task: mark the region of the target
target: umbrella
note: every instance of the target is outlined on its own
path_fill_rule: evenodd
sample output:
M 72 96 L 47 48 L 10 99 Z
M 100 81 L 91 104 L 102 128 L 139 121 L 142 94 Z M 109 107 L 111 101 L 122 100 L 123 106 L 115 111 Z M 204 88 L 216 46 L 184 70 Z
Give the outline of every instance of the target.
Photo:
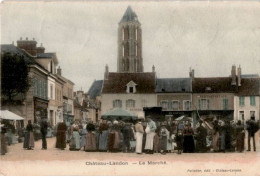
M 137 119 L 138 116 L 135 114 L 129 111 L 125 110 L 121 108 L 118 108 L 114 109 L 103 114 L 102 117 L 104 119 L 117 119 L 122 120 L 133 119 Z
M 188 117 L 187 117 L 183 115 L 184 116 L 181 116 L 175 119 L 175 121 L 179 121 L 186 120 L 192 121 L 192 118 Z
M 0 110 L 0 119 L 9 120 L 15 120 L 13 121 L 20 120 L 24 120 L 24 118 L 22 118 L 22 117 L 15 114 L 16 113 L 11 112 L 8 110 Z

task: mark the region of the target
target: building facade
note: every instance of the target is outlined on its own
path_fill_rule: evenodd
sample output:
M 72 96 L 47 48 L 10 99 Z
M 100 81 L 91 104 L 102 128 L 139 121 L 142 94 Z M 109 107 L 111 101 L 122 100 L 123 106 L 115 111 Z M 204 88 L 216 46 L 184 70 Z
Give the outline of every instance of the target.
M 192 117 L 192 103 L 191 78 L 167 78 L 165 79 L 157 79 L 156 82 L 156 90 L 155 90 L 157 98 L 157 106 L 161 107 L 162 109 L 162 113 L 163 117 L 167 120 L 173 120 L 179 117 L 184 115 L 190 117 Z

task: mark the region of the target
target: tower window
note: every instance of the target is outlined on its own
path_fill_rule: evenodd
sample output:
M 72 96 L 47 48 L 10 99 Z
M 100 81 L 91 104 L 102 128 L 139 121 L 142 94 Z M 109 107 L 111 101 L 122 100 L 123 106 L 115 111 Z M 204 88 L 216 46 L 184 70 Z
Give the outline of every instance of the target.
M 138 54 L 137 55 L 138 50 L 137 52 L 138 48 L 137 50 L 137 45 L 136 43 L 135 49 L 136 57 Z
M 125 55 L 125 51 L 124 44 L 122 48 L 123 58 Z
M 138 36 L 137 38 L 138 34 L 138 29 L 136 27 L 135 36 L 137 41 L 138 38 Z
M 126 40 L 124 38 L 124 28 L 122 28 L 122 40 Z

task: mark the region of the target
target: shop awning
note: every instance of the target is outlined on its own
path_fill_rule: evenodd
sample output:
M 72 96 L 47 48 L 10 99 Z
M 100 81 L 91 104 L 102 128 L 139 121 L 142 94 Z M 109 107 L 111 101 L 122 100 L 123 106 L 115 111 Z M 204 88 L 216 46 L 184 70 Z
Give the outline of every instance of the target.
M 13 121 L 20 120 L 24 120 L 24 118 L 8 110 L 0 110 L 0 119 L 9 120 L 15 120 Z

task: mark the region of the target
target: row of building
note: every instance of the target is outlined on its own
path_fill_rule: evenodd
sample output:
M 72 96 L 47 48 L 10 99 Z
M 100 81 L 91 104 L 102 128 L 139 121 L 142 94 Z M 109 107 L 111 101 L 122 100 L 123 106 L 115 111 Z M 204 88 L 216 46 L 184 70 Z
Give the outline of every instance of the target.
M 254 116 L 257 121 L 260 115 L 260 80 L 259 75 L 243 75 L 240 65 L 236 70 L 236 65 L 232 66 L 231 74 L 225 77 L 199 78 L 195 77 L 194 70 L 191 69 L 187 78 L 159 78 L 156 76 L 155 67 L 152 67 L 152 72 L 143 72 L 142 44 L 142 32 L 141 25 L 136 14 L 129 6 L 119 23 L 118 34 L 118 49 L 117 72 L 109 72 L 107 65 L 105 69 L 104 79 L 94 82 L 91 87 L 88 94 L 94 99 L 101 102 L 101 115 L 116 108 L 122 108 L 132 112 L 140 117 L 144 117 L 147 115 L 151 115 L 159 120 L 168 119 L 166 120 L 175 119 L 183 115 L 192 117 L 196 123 L 198 117 L 207 118 L 211 118 L 235 120 L 247 120 Z
M 40 122 L 41 119 L 48 119 L 49 123 L 53 126 L 62 121 L 63 120 L 69 125 L 72 121 L 93 120 L 97 120 L 94 118 L 89 118 L 88 113 L 92 114 L 92 111 L 96 111 L 94 102 L 86 102 L 89 101 L 87 97 L 82 91 L 74 92 L 74 83 L 70 80 L 62 75 L 62 71 L 60 67 L 58 67 L 59 63 L 56 53 L 45 52 L 45 48 L 43 46 L 37 47 L 37 43 L 35 39 L 31 40 L 21 38 L 21 39 L 17 41 L 17 46 L 13 44 L 5 44 L 1 45 L 1 59 L 5 53 L 16 54 L 23 57 L 23 58 L 28 65 L 29 71 L 30 87 L 28 91 L 25 95 L 19 95 L 14 99 L 14 103 L 11 104 L 7 103 L 6 97 L 2 95 L 1 98 L 1 110 L 7 109 L 21 116 L 25 119 L 21 125 L 23 126 L 27 124 L 28 120 L 30 120 L 34 123 Z

